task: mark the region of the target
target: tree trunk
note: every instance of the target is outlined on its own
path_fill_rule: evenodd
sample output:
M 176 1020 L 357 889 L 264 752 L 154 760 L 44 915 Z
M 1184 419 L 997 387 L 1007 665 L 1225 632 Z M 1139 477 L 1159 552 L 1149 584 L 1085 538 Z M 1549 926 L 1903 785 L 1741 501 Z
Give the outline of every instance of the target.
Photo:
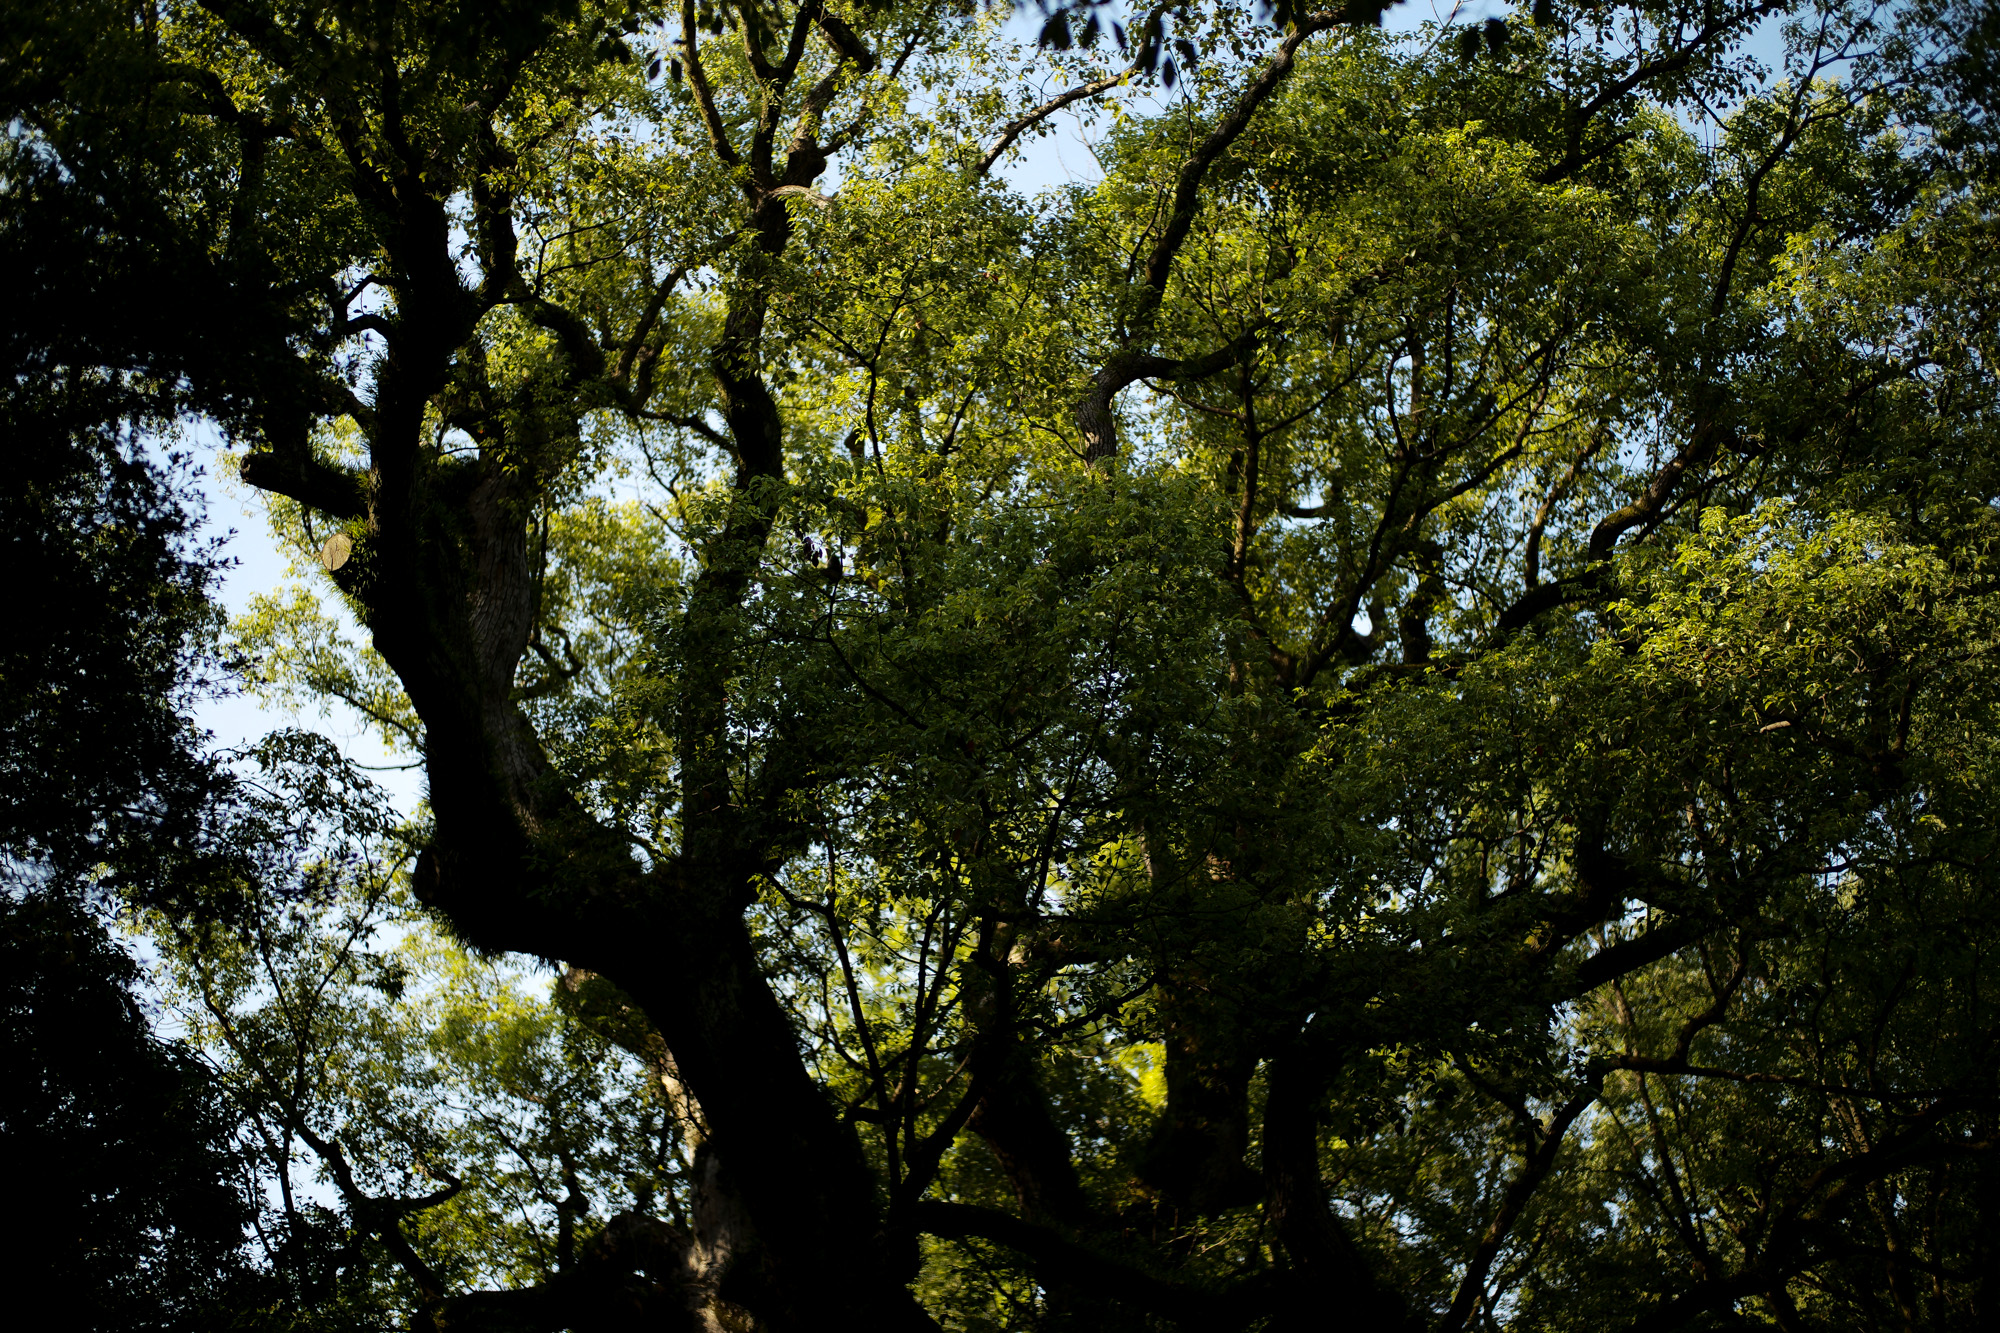
M 405 368 L 386 378 L 376 417 L 367 532 L 336 577 L 362 602 L 375 645 L 400 679 L 425 726 L 425 758 L 436 833 L 417 870 L 415 891 L 474 945 L 566 961 L 612 978 L 638 1003 L 662 1037 L 709 1127 L 708 1152 L 756 1228 L 758 1265 L 741 1264 L 742 1244 L 717 1238 L 710 1258 L 728 1255 L 717 1290 L 753 1309 L 764 1326 L 778 1331 L 820 1323 L 831 1292 L 862 1322 L 881 1329 L 929 1329 L 885 1243 L 877 1191 L 853 1134 L 840 1123 L 801 1061 L 790 1019 L 764 979 L 742 914 L 766 858 L 748 839 L 720 765 L 731 619 L 770 530 L 775 438 L 739 483 L 737 512 L 721 540 L 733 558 L 712 560 L 693 591 L 691 614 L 708 617 L 683 714 L 682 745 L 689 775 L 682 855 L 645 869 L 621 836 L 590 818 L 553 769 L 514 697 L 515 674 L 534 626 L 537 572 L 528 539 L 536 476 L 498 442 L 470 465 L 424 455 L 416 439 L 424 402 L 440 386 L 458 328 L 442 335 L 421 365 L 415 336 L 401 341 Z

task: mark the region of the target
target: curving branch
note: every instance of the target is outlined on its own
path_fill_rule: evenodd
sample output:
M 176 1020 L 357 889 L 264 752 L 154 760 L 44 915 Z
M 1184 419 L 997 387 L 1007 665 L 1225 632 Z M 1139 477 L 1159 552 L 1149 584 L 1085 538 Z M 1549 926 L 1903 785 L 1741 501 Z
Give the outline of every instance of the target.
M 817 22 L 821 35 L 843 59 L 854 64 L 862 75 L 872 73 L 879 63 L 877 56 L 841 17 L 822 6 L 817 15 Z
M 1082 438 L 1084 457 L 1093 463 L 1115 456 L 1117 443 L 1112 401 L 1125 387 L 1142 378 L 1198 378 L 1226 368 L 1248 353 L 1255 333 L 1246 333 L 1220 351 L 1186 361 L 1158 357 L 1140 350 L 1152 343 L 1152 333 L 1172 269 L 1199 212 L 1207 172 L 1248 127 L 1258 111 L 1295 65 L 1297 52 L 1310 37 L 1344 22 L 1338 15 L 1323 13 L 1302 18 L 1256 77 L 1181 167 L 1174 187 L 1171 212 L 1142 269 L 1123 347 L 1107 360 L 1073 413 Z
M 665 1333 L 696 1333 L 710 1326 L 700 1314 L 704 1297 L 690 1265 L 692 1247 L 688 1236 L 656 1219 L 632 1212 L 617 1214 L 577 1258 L 575 1265 L 542 1283 L 520 1289 L 475 1291 L 445 1299 L 431 1317 L 434 1333 L 562 1333 L 567 1329 L 589 1330 L 645 1327 Z
M 1130 77 L 1130 70 L 1088 82 L 1068 90 L 1032 109 L 1003 126 L 1000 135 L 973 168 L 973 176 L 984 176 L 1024 132 L 1064 108 L 1118 86 Z
M 1957 1156 L 1984 1156 L 1996 1146 L 1991 1140 L 1955 1140 L 1937 1134 L 1938 1109 L 1914 1117 L 1908 1128 L 1886 1141 L 1826 1167 L 1804 1182 L 1792 1204 L 1775 1211 L 1761 1252 L 1737 1272 L 1721 1274 L 1697 1283 L 1628 1323 L 1622 1333 L 1663 1333 L 1688 1327 L 1703 1313 L 1726 1309 L 1736 1301 L 1769 1292 L 1828 1256 L 1811 1248 L 1810 1240 L 1837 1222 L 1862 1197 L 1867 1186 L 1908 1168 Z
M 1696 427 L 1686 445 L 1658 469 L 1640 495 L 1603 518 L 1594 528 L 1588 540 L 1588 558 L 1593 564 L 1608 560 L 1619 538 L 1625 533 L 1659 518 L 1688 472 L 1707 463 L 1716 453 L 1721 433 L 1711 422 L 1703 422 Z
M 1480 1237 L 1464 1273 L 1451 1306 L 1438 1325 L 1438 1333 L 1458 1333 L 1466 1327 L 1486 1298 L 1486 1283 L 1493 1264 L 1529 1201 L 1556 1164 L 1565 1136 L 1585 1110 L 1595 1103 L 1601 1092 L 1602 1073 L 1593 1070 L 1589 1084 L 1553 1111 L 1545 1128 L 1528 1116 L 1531 1130 L 1539 1139 L 1520 1173 L 1507 1185 L 1500 1207 Z
M 1164 295 L 1172 267 L 1198 213 L 1207 172 L 1247 129 L 1256 113 L 1295 66 L 1297 52 L 1310 37 L 1340 25 L 1342 18 L 1327 12 L 1302 18 L 1261 72 L 1184 163 L 1176 179 L 1171 213 L 1142 270 L 1139 303 L 1130 320 L 1135 337 L 1142 338 L 1150 329 Z
M 715 103 L 714 94 L 699 54 L 696 17 L 694 0 L 683 0 L 681 8 L 682 35 L 680 43 L 688 84 L 714 151 L 725 166 L 733 169 L 742 165 L 742 159 L 730 140 Z
M 1752 26 L 1782 6 L 1772 0 L 1762 0 L 1719 14 L 1711 11 L 1703 26 L 1673 51 L 1651 60 L 1641 59 L 1630 72 L 1604 86 L 1587 102 L 1570 112 L 1563 156 L 1537 179 L 1543 184 L 1559 183 L 1591 163 L 1612 145 L 1586 153 L 1582 142 L 1594 120 L 1626 96 L 1654 81 L 1683 72 L 1699 54 Z M 1630 136 L 1618 136 L 1613 143 L 1626 141 Z
M 1244 333 L 1221 348 L 1200 357 L 1183 359 L 1169 358 L 1127 350 L 1114 355 L 1094 379 L 1090 389 L 1074 410 L 1074 419 L 1084 443 L 1084 458 L 1093 463 L 1112 457 L 1117 451 L 1116 423 L 1112 403 L 1118 393 L 1140 379 L 1191 380 L 1208 377 L 1241 362 L 1255 349 L 1260 329 Z

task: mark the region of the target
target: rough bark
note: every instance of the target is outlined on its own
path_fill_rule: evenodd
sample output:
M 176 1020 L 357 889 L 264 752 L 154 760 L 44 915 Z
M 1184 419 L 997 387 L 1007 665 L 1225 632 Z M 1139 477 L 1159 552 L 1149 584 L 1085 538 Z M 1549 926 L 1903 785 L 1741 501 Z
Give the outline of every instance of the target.
M 1162 1001 L 1165 1104 L 1160 1120 L 1138 1163 L 1141 1181 L 1158 1193 L 1168 1225 L 1186 1225 L 1201 1217 L 1254 1202 L 1261 1196 L 1260 1182 L 1244 1163 L 1250 1128 L 1249 1088 L 1257 1063 L 1254 1053 L 1231 1041 L 1216 1016 L 1188 1012 L 1184 979 L 1168 979 Z
M 621 837 L 593 821 L 555 773 L 514 696 L 514 679 L 534 626 L 537 572 L 527 536 L 538 483 L 564 464 L 568 439 L 492 423 L 478 462 L 456 463 L 426 451 L 420 433 L 426 405 L 446 387 L 457 352 L 471 340 L 480 305 L 434 257 L 446 254 L 441 212 L 421 199 L 388 240 L 400 271 L 418 276 L 401 289 L 372 417 L 365 532 L 338 578 L 361 603 L 370 633 L 422 719 L 435 834 L 415 876 L 418 894 L 479 946 L 565 960 L 613 978 L 651 1018 L 710 1126 L 709 1148 L 756 1227 L 761 1270 L 742 1294 L 770 1329 L 800 1328 L 818 1320 L 826 1291 L 841 1289 L 846 1307 L 881 1328 L 927 1328 L 883 1242 L 873 1182 L 851 1133 L 840 1124 L 799 1058 L 788 1016 L 764 979 L 741 914 L 771 854 L 752 837 L 722 769 L 724 698 L 736 619 L 782 495 L 782 447 L 775 404 L 749 367 L 763 312 L 756 298 L 731 311 L 715 368 L 740 462 L 732 514 L 690 596 L 689 668 L 678 730 L 686 780 L 681 855 L 643 870 Z M 247 470 L 252 481 L 309 502 L 321 492 L 287 484 L 302 474 L 273 461 Z M 719 1281 L 725 1295 L 738 1280 L 734 1266 Z
M 1340 1310 L 1355 1327 L 1385 1330 L 1414 1330 L 1415 1325 L 1401 1299 L 1379 1286 L 1368 1262 L 1333 1211 L 1321 1175 L 1318 1130 L 1319 1105 L 1325 1094 L 1325 1069 L 1317 1060 L 1300 1053 L 1276 1057 L 1271 1063 L 1264 1121 L 1264 1161 L 1268 1216 L 1291 1263 L 1287 1279 L 1276 1291 L 1269 1328 L 1286 1332 L 1326 1327 L 1329 1311 Z

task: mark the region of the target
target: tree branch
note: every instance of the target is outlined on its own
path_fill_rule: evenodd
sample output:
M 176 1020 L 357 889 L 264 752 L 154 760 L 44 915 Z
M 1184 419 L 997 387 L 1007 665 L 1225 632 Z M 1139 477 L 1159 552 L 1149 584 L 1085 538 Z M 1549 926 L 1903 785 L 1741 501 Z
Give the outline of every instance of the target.
M 1128 71 L 1091 81 L 1068 90 L 1003 125 L 1000 135 L 973 168 L 973 176 L 984 176 L 1023 132 L 1065 107 L 1094 96 L 1122 83 L 1130 75 Z
M 1554 1114 L 1520 1174 L 1507 1187 L 1499 1210 L 1488 1225 L 1469 1261 L 1451 1307 L 1438 1325 L 1439 1333 L 1456 1333 L 1465 1328 L 1485 1294 L 1486 1281 L 1493 1262 L 1534 1192 L 1554 1167 L 1564 1137 L 1580 1115 L 1596 1101 L 1601 1091 L 1601 1074 L 1593 1073 L 1591 1084 L 1564 1103 Z
M 1563 158 L 1538 178 L 1540 184 L 1559 183 L 1592 161 L 1599 154 L 1582 152 L 1582 139 L 1596 117 L 1617 101 L 1652 80 L 1679 72 L 1687 67 L 1699 52 L 1736 30 L 1760 20 L 1779 6 L 1766 0 L 1724 15 L 1713 16 L 1683 45 L 1671 53 L 1651 61 L 1642 60 L 1630 73 L 1612 82 L 1581 107 L 1572 111 Z
M 683 28 L 681 43 L 688 83 L 714 150 L 725 166 L 734 169 L 742 164 L 741 157 L 731 142 L 715 105 L 714 95 L 699 55 L 694 0 L 683 0 L 681 17 Z
M 927 1200 L 915 1204 L 911 1216 L 916 1231 L 946 1239 L 986 1239 L 1029 1257 L 1042 1281 L 1094 1290 L 1136 1309 L 1213 1329 L 1233 1329 L 1247 1326 L 1264 1313 L 1255 1300 L 1245 1300 L 1241 1290 L 1218 1293 L 1151 1274 L 1095 1247 L 1084 1244 L 1052 1227 L 1034 1224 L 993 1209 L 968 1204 Z
M 1257 77 L 1181 168 L 1175 187 L 1172 210 L 1166 226 L 1147 258 L 1141 277 L 1140 304 L 1131 317 L 1135 338 L 1145 338 L 1162 299 L 1172 266 L 1200 208 L 1202 189 L 1208 169 L 1247 129 L 1256 112 L 1294 66 L 1296 53 L 1309 37 L 1336 26 L 1340 21 L 1334 14 L 1324 13 L 1303 17 Z
M 565 1330 L 605 1331 L 643 1327 L 667 1333 L 693 1333 L 709 1327 L 698 1314 L 700 1301 L 691 1290 L 690 1242 L 685 1235 L 657 1219 L 631 1212 L 616 1215 L 584 1251 L 575 1267 L 536 1285 L 519 1289 L 470 1292 L 446 1299 L 432 1317 L 434 1333 L 561 1333 Z
M 341 519 L 356 519 L 367 513 L 368 493 L 366 482 L 359 474 L 322 462 L 303 449 L 277 451 L 257 451 L 244 456 L 240 465 L 241 478 L 252 487 L 290 498 L 314 510 Z
M 1137 303 L 1131 314 L 1123 348 L 1110 357 L 1073 413 L 1082 436 L 1086 460 L 1093 463 L 1116 455 L 1117 442 L 1111 402 L 1121 390 L 1140 378 L 1195 378 L 1224 368 L 1248 350 L 1255 336 L 1247 333 L 1219 352 L 1191 361 L 1173 361 L 1139 351 L 1151 343 L 1151 333 L 1173 266 L 1199 212 L 1206 173 L 1248 127 L 1255 114 L 1294 66 L 1297 51 L 1310 36 L 1338 25 L 1338 17 L 1325 13 L 1302 18 L 1268 63 L 1187 160 L 1177 176 L 1168 222 L 1149 254 L 1139 277 Z
M 873 72 L 879 62 L 873 51 L 867 46 L 844 20 L 822 6 L 817 16 L 817 23 L 822 36 L 842 58 L 854 64 L 863 75 Z
M 1258 334 L 1255 330 L 1240 335 L 1222 348 L 1199 357 L 1186 359 L 1169 358 L 1128 350 L 1115 354 L 1093 380 L 1091 388 L 1074 410 L 1074 419 L 1084 442 L 1084 458 L 1091 464 L 1114 456 L 1117 450 L 1116 426 L 1112 403 L 1120 391 L 1141 379 L 1195 380 L 1212 375 L 1242 360 L 1256 346 Z

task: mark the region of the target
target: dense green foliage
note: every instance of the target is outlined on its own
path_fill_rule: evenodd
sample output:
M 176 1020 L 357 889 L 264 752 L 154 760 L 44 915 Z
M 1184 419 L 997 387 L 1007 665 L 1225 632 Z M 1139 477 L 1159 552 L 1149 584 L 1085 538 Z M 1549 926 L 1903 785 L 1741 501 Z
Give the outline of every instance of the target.
M 108 415 L 209 413 L 298 565 L 232 632 L 254 688 L 290 704 L 343 701 L 426 768 L 428 805 L 406 824 L 321 743 L 275 736 L 206 817 L 202 855 L 145 891 L 165 985 L 262 1168 L 284 1319 L 442 1328 L 1005 1328 L 1984 1328 L 2000 1317 L 1997 632 L 1996 227 L 1985 8 L 1538 4 L 1480 27 L 1384 34 L 1341 13 L 1162 10 L 1113 34 L 1104 8 L 1056 10 L 1038 50 L 961 5 L 699 7 L 213 2 L 32 10 L 9 49 L 8 228 L 59 247 L 78 216 L 104 244 L 30 268 L 23 309 L 63 311 L 60 292 L 130 292 L 138 309 L 57 318 L 28 373 L 138 394 Z M 1098 177 L 1028 195 L 995 179 L 1070 91 L 1092 123 Z M 177 337 L 146 298 L 168 289 L 190 307 Z
M 160 395 L 91 366 L 28 354 L 30 312 L 11 306 L 3 329 L 14 373 L 0 390 L 0 436 L 8 444 L 9 482 L 0 495 L 0 538 L 16 614 L 0 645 L 0 1135 L 20 1202 L 0 1232 L 8 1275 L 59 1295 L 63 1323 L 85 1330 L 191 1329 L 251 1318 L 279 1298 L 244 1253 L 256 1186 L 237 1142 L 237 1112 L 192 1051 L 156 1037 L 140 1007 L 141 973 L 95 911 L 113 897 L 162 898 L 216 851 L 205 831 L 226 783 L 187 714 L 197 695 L 215 684 L 217 612 L 206 597 L 218 556 L 195 538 L 188 459 L 146 449 L 136 435 L 169 419 Z M 21 192 L 0 195 L 11 231 L 26 210 Z
M 129 877 L 156 860 L 162 845 L 190 833 L 216 784 L 184 715 L 193 695 L 214 672 L 215 612 L 204 595 L 215 557 L 194 546 L 182 504 L 188 486 L 183 458 L 156 465 L 116 429 L 124 396 L 112 385 L 73 381 L 58 385 L 24 374 L 0 409 L 13 458 L 11 482 L 0 502 L 0 538 L 21 617 L 0 648 L 0 715 L 0 838 L 15 872 L 62 875 L 116 861 Z
M 0 1074 L 7 1092 L 0 1104 L 0 1132 L 21 1206 L 11 1212 L 3 1231 L 8 1271 L 59 1292 L 65 1324 L 85 1330 L 190 1329 L 232 1322 L 271 1299 L 244 1259 L 245 1228 L 251 1217 L 231 1108 L 197 1061 L 155 1039 L 130 995 L 138 971 L 92 916 L 59 900 L 0 901 Z

